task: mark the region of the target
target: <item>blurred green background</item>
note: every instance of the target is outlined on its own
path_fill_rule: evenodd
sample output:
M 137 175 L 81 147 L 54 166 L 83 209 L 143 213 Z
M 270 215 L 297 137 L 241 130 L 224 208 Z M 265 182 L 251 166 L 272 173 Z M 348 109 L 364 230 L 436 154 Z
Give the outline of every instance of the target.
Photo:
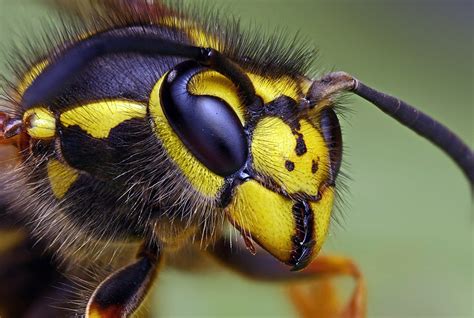
M 365 274 L 369 288 L 369 317 L 473 317 L 473 231 L 474 217 L 469 185 L 461 173 L 443 153 L 357 97 L 350 97 L 346 103 L 353 111 L 347 114 L 343 123 L 345 149 L 344 170 L 352 178 L 346 183 L 350 191 L 345 195 L 340 225 L 334 224 L 324 252 L 348 255 L 356 260 Z M 204 1 L 225 8 L 225 12 L 242 17 L 243 22 L 261 25 L 264 31 L 284 26 L 291 33 L 299 32 L 320 50 L 320 58 L 315 63 L 321 73 L 337 69 L 346 71 L 378 89 L 404 99 L 446 124 L 473 146 L 474 142 L 473 63 L 474 48 L 473 33 L 474 10 L 472 1 L 322 1 L 258 0 L 220 1 Z M 213 269 L 202 276 L 167 270 L 159 279 L 156 311 L 164 317 L 293 317 L 292 308 L 277 285 L 248 282 L 224 270 Z M 15 29 L 27 30 L 48 17 L 46 9 L 33 1 L 0 0 L 0 41 L 4 48 L 16 40 Z M 2 63 L 4 55 L 0 52 Z

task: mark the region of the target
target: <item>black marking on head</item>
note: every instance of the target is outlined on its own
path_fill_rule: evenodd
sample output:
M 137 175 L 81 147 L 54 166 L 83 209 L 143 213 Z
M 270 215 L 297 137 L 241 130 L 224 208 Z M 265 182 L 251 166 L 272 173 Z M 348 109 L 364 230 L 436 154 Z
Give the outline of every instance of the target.
M 254 119 L 249 122 L 254 122 L 263 116 L 272 116 L 276 117 L 280 119 L 288 125 L 291 129 L 293 134 L 297 135 L 301 127 L 300 123 L 301 115 L 299 111 L 298 104 L 293 98 L 283 95 L 265 105 L 263 109 L 253 115 Z
M 340 125 L 336 114 L 332 108 L 326 108 L 322 110 L 320 120 L 321 132 L 326 143 L 329 149 L 330 163 L 330 177 L 329 184 L 334 184 L 339 172 L 341 165 L 342 161 L 343 149 L 343 143 Z
M 294 162 L 290 161 L 291 160 L 286 160 L 285 162 L 285 166 L 287 170 L 291 172 L 292 171 L 295 169 L 295 165 Z
M 315 244 L 313 227 L 314 219 L 314 213 L 307 201 L 298 201 L 293 206 L 292 212 L 296 222 L 296 233 L 293 238 L 293 249 L 290 260 L 290 265 L 293 265 L 292 271 L 297 271 L 306 267 L 311 258 L 312 250 Z
M 314 175 L 317 172 L 318 168 L 319 158 L 318 161 L 315 161 L 313 158 L 312 163 L 311 171 Z
M 296 143 L 295 152 L 297 155 L 297 156 L 301 156 L 305 154 L 307 152 L 307 148 L 305 143 L 303 134 L 296 132 L 293 133 L 297 135 Z
M 278 117 L 280 118 L 296 129 L 299 128 L 295 127 L 296 123 L 292 122 L 293 119 L 297 118 L 297 105 L 296 101 L 286 95 L 282 95 L 265 105 L 264 111 L 265 115 Z

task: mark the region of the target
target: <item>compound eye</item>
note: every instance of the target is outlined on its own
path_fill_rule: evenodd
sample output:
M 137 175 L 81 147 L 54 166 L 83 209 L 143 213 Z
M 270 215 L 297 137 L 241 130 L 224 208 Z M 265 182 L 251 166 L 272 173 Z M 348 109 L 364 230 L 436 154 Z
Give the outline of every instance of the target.
M 193 76 L 208 69 L 193 61 L 187 61 L 178 65 L 166 75 L 160 89 L 160 94 L 162 109 L 171 127 L 191 153 L 210 170 L 221 176 L 228 176 L 239 170 L 245 164 L 248 153 L 247 139 L 241 123 L 237 115 L 230 105 L 223 99 L 215 96 L 191 94 L 188 89 L 188 85 Z
M 337 176 L 339 172 L 341 166 L 343 151 L 343 143 L 342 138 L 341 129 L 338 118 L 336 114 L 332 108 L 327 108 L 322 111 L 320 121 L 320 126 L 325 140 L 329 149 L 330 159 L 331 163 L 330 174 L 330 183 L 334 183 Z

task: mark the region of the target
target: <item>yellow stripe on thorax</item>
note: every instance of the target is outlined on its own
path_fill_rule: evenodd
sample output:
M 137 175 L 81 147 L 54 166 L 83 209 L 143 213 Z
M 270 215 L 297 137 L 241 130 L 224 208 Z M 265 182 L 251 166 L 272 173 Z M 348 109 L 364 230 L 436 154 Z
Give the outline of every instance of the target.
M 160 90 L 165 74 L 157 83 L 153 89 L 150 100 L 150 113 L 155 123 L 155 131 L 162 142 L 164 147 L 171 158 L 177 165 L 194 188 L 205 196 L 214 197 L 217 195 L 224 184 L 224 178 L 217 175 L 208 169 L 195 157 L 188 150 L 169 124 L 162 109 L 160 98 Z
M 19 84 L 18 83 L 17 90 L 19 95 L 22 96 L 28 88 L 33 82 L 43 71 L 49 63 L 47 59 L 45 59 L 35 64 L 24 74 L 22 79 Z
M 54 195 L 58 199 L 62 199 L 73 184 L 77 179 L 79 175 L 77 171 L 66 165 L 57 160 L 53 159 L 48 162 L 47 167 L 47 172 L 50 185 Z
M 61 114 L 60 119 L 61 124 L 67 127 L 78 125 L 78 126 L 92 136 L 96 138 L 106 138 L 109 136 L 111 129 L 112 129 L 125 121 L 135 118 L 144 118 L 146 114 L 146 106 L 140 103 L 121 100 L 105 100 L 103 101 L 95 102 L 88 104 L 75 107 Z

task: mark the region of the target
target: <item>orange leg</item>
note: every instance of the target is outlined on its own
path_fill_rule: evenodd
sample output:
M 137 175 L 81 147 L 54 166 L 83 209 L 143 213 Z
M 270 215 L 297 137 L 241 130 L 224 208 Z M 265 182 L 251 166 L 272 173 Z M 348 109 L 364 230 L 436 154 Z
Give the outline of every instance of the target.
M 334 256 L 319 256 L 306 268 L 298 272 L 292 272 L 289 267 L 281 263 L 260 248 L 255 256 L 241 248 L 229 248 L 228 242 L 218 241 L 209 253 L 222 264 L 231 269 L 252 279 L 267 281 L 277 281 L 288 285 L 289 296 L 301 318 L 332 318 L 336 317 L 347 318 L 361 318 L 366 316 L 366 284 L 357 266 L 349 258 Z M 341 308 L 335 289 L 331 282 L 331 278 L 350 275 L 355 281 L 355 288 L 348 302 Z
M 308 287 L 297 284 L 291 284 L 288 288 L 289 295 L 301 317 L 307 318 L 320 317 L 333 317 L 356 318 L 361 318 L 366 316 L 366 301 L 367 293 L 365 281 L 356 265 L 348 258 L 336 256 L 327 256 L 323 255 L 315 259 L 315 261 L 302 271 L 303 275 L 308 275 L 307 279 L 315 278 Z M 342 309 L 335 289 L 331 282 L 331 277 L 348 276 L 353 278 L 355 282 L 355 287 L 347 304 Z

